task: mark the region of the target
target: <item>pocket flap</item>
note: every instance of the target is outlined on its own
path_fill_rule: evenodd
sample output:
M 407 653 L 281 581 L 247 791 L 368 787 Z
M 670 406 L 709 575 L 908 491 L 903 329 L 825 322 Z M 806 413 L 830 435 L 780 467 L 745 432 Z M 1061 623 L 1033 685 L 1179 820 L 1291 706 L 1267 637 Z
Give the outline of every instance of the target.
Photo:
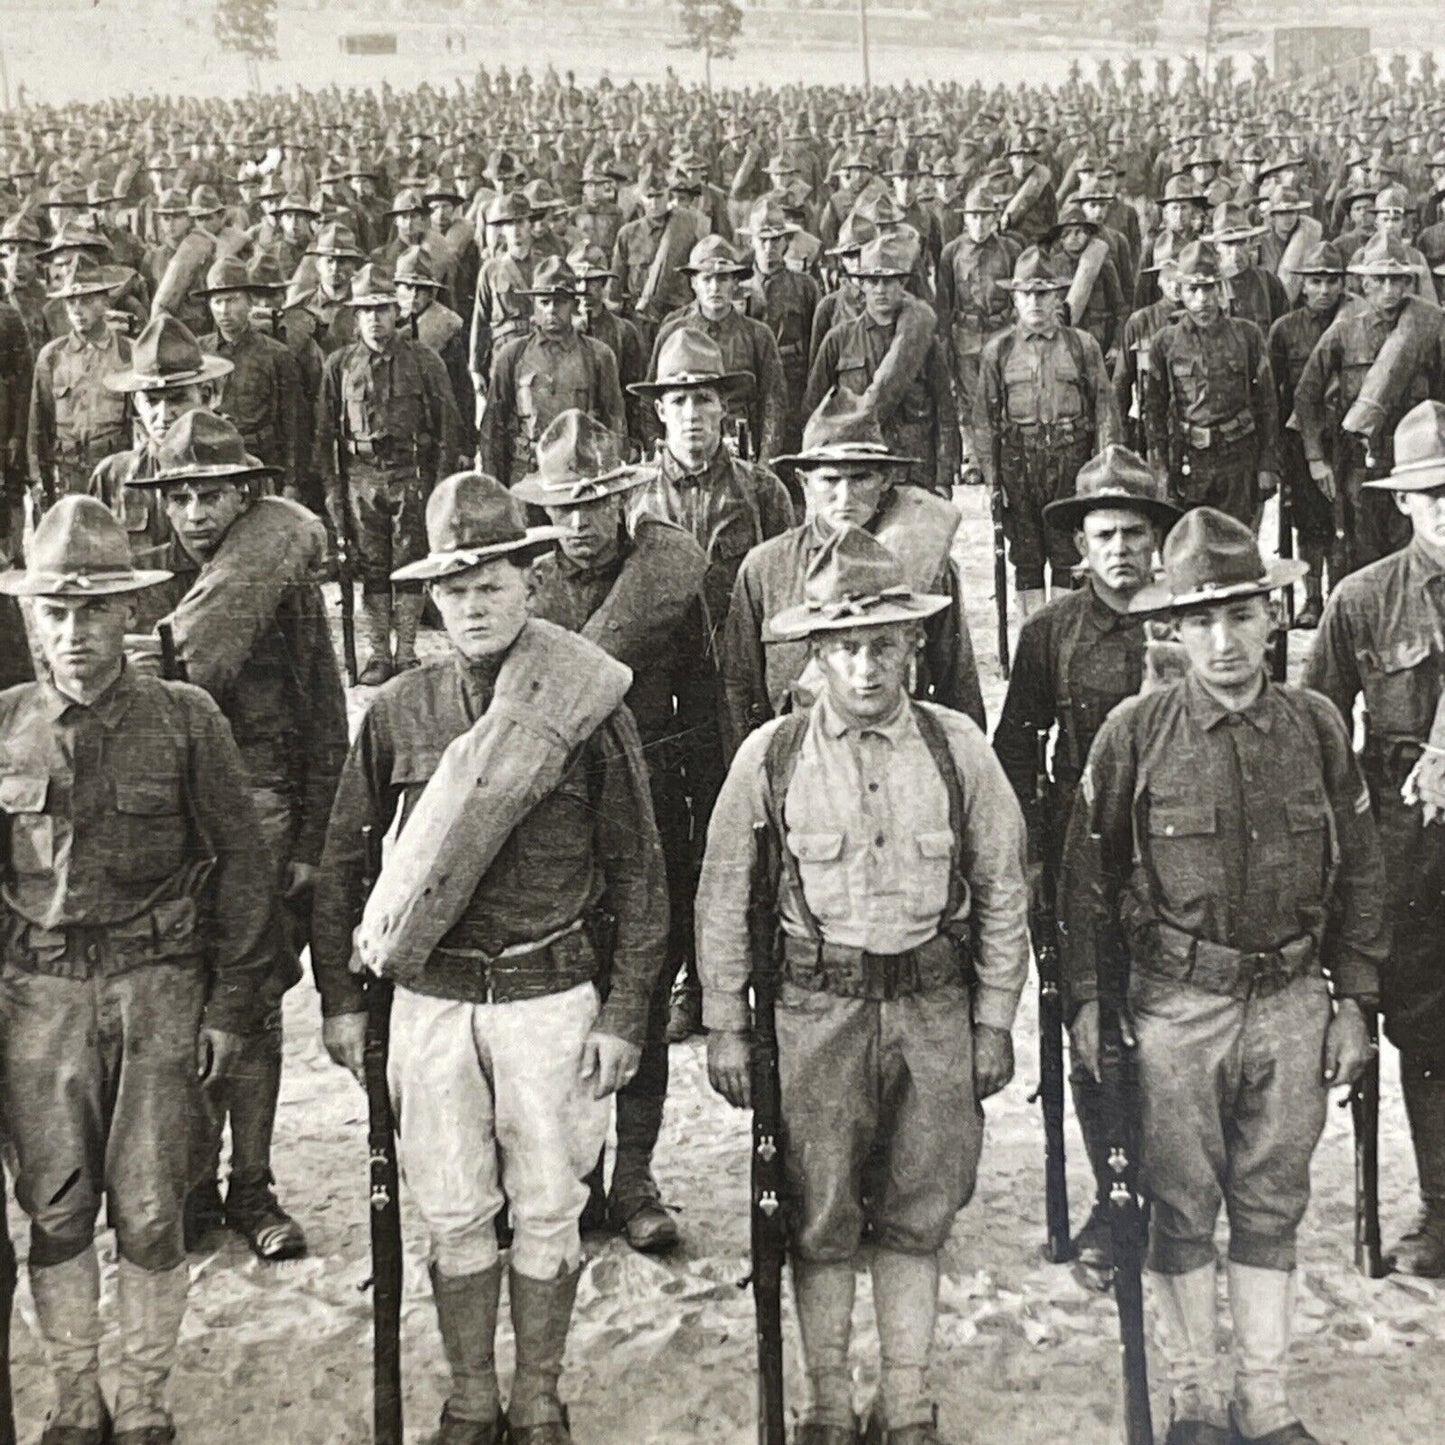
M 429 781 L 439 765 L 441 752 L 431 750 L 411 748 L 398 750 L 394 757 L 390 781 L 397 786 L 422 785 Z
M 1326 823 L 1326 805 L 1321 799 L 1296 799 L 1286 801 L 1285 809 L 1288 826 L 1291 832 L 1314 831 L 1324 828 Z
M 180 812 L 179 789 L 176 781 L 165 779 L 117 781 L 115 788 L 116 809 L 119 813 L 137 816 L 151 816 L 174 815 Z
M 44 810 L 50 781 L 48 777 L 11 774 L 0 777 L 0 808 L 7 813 L 16 814 L 40 813 Z
M 1149 816 L 1149 829 L 1151 836 L 1160 837 L 1188 836 L 1213 834 L 1216 830 L 1216 817 L 1214 805 L 1208 802 L 1184 804 L 1151 804 Z
M 1414 669 L 1426 661 L 1431 656 L 1432 646 L 1429 639 L 1417 638 L 1403 640 L 1375 654 L 1374 660 L 1381 671 L 1388 674 Z
M 953 849 L 953 835 L 948 831 L 921 833 L 917 835 L 918 851 L 922 857 L 930 859 L 945 859 L 951 857 Z
M 807 863 L 830 862 L 840 858 L 843 847 L 843 834 L 838 832 L 818 833 L 801 833 L 790 830 L 787 835 L 787 842 L 790 850 L 799 861 Z

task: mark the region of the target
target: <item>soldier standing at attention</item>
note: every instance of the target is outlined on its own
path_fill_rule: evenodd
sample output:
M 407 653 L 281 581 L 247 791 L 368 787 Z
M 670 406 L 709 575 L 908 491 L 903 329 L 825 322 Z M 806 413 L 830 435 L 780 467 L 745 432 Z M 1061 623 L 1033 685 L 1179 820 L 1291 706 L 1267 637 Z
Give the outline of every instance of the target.
M 736 1108 L 750 1104 L 749 917 L 758 824 L 775 839 L 782 978 L 775 1012 L 789 1198 L 792 1273 L 809 1392 L 799 1445 L 849 1445 L 858 1438 L 848 1360 L 856 1276 L 867 1226 L 881 1347 L 881 1378 L 870 1427 L 885 1445 L 939 1445 L 937 1414 L 927 1386 L 939 1287 L 939 1256 L 957 1213 L 973 1193 L 983 1134 L 982 1103 L 1013 1077 L 1012 1022 L 1028 968 L 1023 821 L 1003 771 L 971 718 L 907 696 L 908 675 L 925 620 L 947 606 L 947 597 L 915 593 L 894 554 L 863 530 L 847 524 L 831 535 L 813 557 L 800 603 L 768 619 L 774 637 L 805 642 L 825 683 L 816 703 L 751 733 L 733 760 L 710 824 L 696 907 L 710 1083 Z
M 125 530 L 93 497 L 66 496 L 37 525 L 25 570 L 0 572 L 0 591 L 29 599 L 46 677 L 0 694 L 0 804 L 6 826 L 3 845 L 4 1113 L 18 1164 L 15 1195 L 30 1219 L 29 1275 L 43 1348 L 56 1393 L 43 1436 L 46 1445 L 163 1445 L 176 1439 L 165 1395 L 189 1288 L 182 1229 L 200 1038 L 205 1089 L 219 1089 L 253 1025 L 256 996 L 268 964 L 271 873 L 237 747 L 217 706 L 198 688 L 141 676 L 124 661 L 135 594 L 168 578 L 164 571 L 133 569 Z M 100 1272 L 93 1236 L 103 1202 L 117 1236 L 120 1356 L 113 1414 L 99 1389 Z
M 362 584 L 362 615 L 369 655 L 358 681 L 374 687 L 416 663 L 415 642 L 423 600 L 417 587 L 392 588 L 391 571 L 424 555 L 426 501 L 437 481 L 454 471 L 460 422 L 444 367 L 433 350 L 397 332 L 398 302 L 391 274 L 368 264 L 354 277 L 349 305 L 356 313 L 360 339 L 327 357 L 316 425 L 314 465 L 323 482 L 327 511 L 339 536 L 347 530 L 342 509 L 349 508 Z M 347 454 L 347 486 L 344 493 L 336 455 L 338 446 Z

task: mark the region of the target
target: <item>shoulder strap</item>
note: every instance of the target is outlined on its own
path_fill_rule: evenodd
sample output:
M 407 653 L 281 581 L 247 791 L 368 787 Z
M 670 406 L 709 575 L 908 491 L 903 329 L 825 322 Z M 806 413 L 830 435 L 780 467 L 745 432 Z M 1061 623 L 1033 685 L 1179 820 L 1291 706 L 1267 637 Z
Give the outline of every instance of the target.
M 943 726 L 927 707 L 913 703 L 913 712 L 921 735 L 946 791 L 950 830 L 953 838 L 948 895 L 944 919 L 945 931 L 968 901 L 969 894 L 963 845 L 965 802 L 962 781 Z
M 1095 392 L 1094 377 L 1087 363 L 1082 338 L 1077 329 L 1071 326 L 1063 326 L 1061 330 L 1075 367 L 1088 399 L 1091 418 L 1096 406 L 1097 398 Z
M 805 712 L 787 714 L 780 721 L 769 742 L 764 759 L 764 802 L 768 823 L 773 833 L 780 864 L 811 942 L 822 944 L 822 930 L 807 903 L 796 856 L 787 846 L 783 814 L 783 805 L 794 774 L 810 714 Z

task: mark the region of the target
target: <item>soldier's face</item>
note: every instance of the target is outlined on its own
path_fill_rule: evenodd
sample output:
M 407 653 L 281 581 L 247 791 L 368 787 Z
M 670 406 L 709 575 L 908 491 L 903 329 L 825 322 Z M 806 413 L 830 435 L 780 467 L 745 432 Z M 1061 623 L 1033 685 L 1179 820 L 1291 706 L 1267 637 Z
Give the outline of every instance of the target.
M 754 242 L 754 253 L 758 269 L 769 274 L 782 270 L 785 264 L 786 252 L 789 238 L 785 235 L 770 235 L 758 238 Z
M 402 240 L 410 244 L 419 244 L 425 237 L 429 227 L 429 218 L 427 212 L 409 212 L 396 218 L 397 231 Z
M 1051 291 L 1019 291 L 1013 293 L 1015 309 L 1023 325 L 1029 329 L 1047 328 L 1058 319 L 1060 312 L 1060 292 Z
M 1399 235 L 1404 229 L 1404 211 L 1392 208 L 1377 210 L 1375 214 L 1375 223 L 1377 232 L 1386 235 Z
M 1207 688 L 1220 692 L 1234 692 L 1250 685 L 1261 673 L 1273 620 L 1268 597 L 1256 596 L 1191 609 L 1181 616 L 1178 626 L 1179 639 L 1185 650 L 1191 668 Z
M 398 316 L 397 306 L 392 305 L 357 307 L 356 313 L 359 336 L 365 345 L 375 352 L 385 351 L 390 344 L 395 334 Z
M 802 473 L 802 485 L 808 518 L 820 524 L 825 532 L 838 530 L 845 525 L 865 526 L 875 515 L 890 484 L 889 474 L 882 468 L 825 465 L 811 468 Z
M 124 654 L 124 637 L 135 615 L 134 603 L 123 595 L 92 598 L 37 598 L 32 613 L 39 646 L 59 690 L 82 701 L 91 696 L 114 675 Z
M 1071 225 L 1064 228 L 1060 236 L 1060 243 L 1067 254 L 1073 257 L 1079 256 L 1087 245 L 1090 238 L 1090 231 L 1083 226 Z
M 287 211 L 280 214 L 279 220 L 282 233 L 288 241 L 304 243 L 310 240 L 311 229 L 308 217 L 298 212 Z
M 219 330 L 224 336 L 233 337 L 248 325 L 252 304 L 250 296 L 242 291 L 230 291 L 211 296 L 208 300 L 210 312 Z
M 667 212 L 669 204 L 669 194 L 665 191 L 647 193 L 642 197 L 644 212 L 648 219 L 655 220 L 661 219 Z
M 981 243 L 995 232 L 997 221 L 997 213 L 990 211 L 975 211 L 971 210 L 964 213 L 964 224 L 966 232 L 975 243 Z
M 1251 264 L 1248 242 L 1220 242 L 1217 246 L 1217 253 L 1222 272 L 1227 276 L 1235 276 Z
M 1369 201 L 1365 197 L 1353 202 L 1349 209 L 1349 218 L 1352 226 L 1357 229 L 1364 224 L 1369 207 Z
M 1182 281 L 1180 288 L 1181 300 L 1187 312 L 1198 321 L 1206 323 L 1213 321 L 1220 313 L 1220 303 L 1219 286 L 1214 282 L 1199 283 L 1190 281 Z
M 374 179 L 369 176 L 356 176 L 351 178 L 349 183 L 357 196 L 363 199 L 368 199 L 376 195 L 376 187 Z
M 588 206 L 597 207 L 611 203 L 615 198 L 616 191 L 613 183 L 609 181 L 597 180 L 585 181 L 582 188 L 584 201 Z
M 1445 486 L 1427 491 L 1393 493 L 1396 506 L 1410 521 L 1416 538 L 1438 556 L 1445 555 Z
M 431 288 L 423 286 L 413 286 L 407 282 L 398 280 L 395 285 L 401 315 L 407 317 L 422 315 L 429 305 L 431 298 Z
M 1132 596 L 1151 580 L 1156 538 L 1155 528 L 1138 513 L 1123 509 L 1099 508 L 1087 514 L 1075 538 L 1076 548 L 1094 576 L 1108 588 L 1124 596 Z
M 1107 202 L 1100 200 L 1087 200 L 1082 203 L 1082 209 L 1087 220 L 1094 226 L 1102 226 L 1104 222 Z
M 570 293 L 554 292 L 532 297 L 533 322 L 537 330 L 546 335 L 557 336 L 572 328 L 576 300 Z
M 0 258 L 3 262 L 6 279 L 12 285 L 27 285 L 36 276 L 38 268 L 32 251 L 27 247 L 16 245 L 6 245 L 0 248 Z
M 1367 303 L 1380 315 L 1392 315 L 1400 310 L 1407 296 L 1413 288 L 1413 277 L 1397 276 L 1365 276 L 1362 282 L 1362 290 Z
M 64 303 L 67 319 L 73 331 L 79 334 L 88 334 L 101 324 L 106 308 L 107 303 L 105 294 L 98 294 L 69 298 Z
M 906 293 L 904 279 L 897 276 L 870 276 L 861 280 L 865 308 L 870 318 L 880 324 L 890 324 L 896 319 L 903 307 Z
M 508 252 L 514 255 L 525 255 L 530 249 L 533 236 L 533 223 L 529 218 L 502 223 L 498 229 L 501 242 Z
M 692 279 L 693 289 L 703 315 L 712 320 L 720 319 L 732 305 L 738 279 L 730 274 L 713 273 L 696 275 Z
M 320 255 L 315 258 L 317 276 L 326 292 L 333 296 L 341 295 L 348 287 L 356 265 L 353 260 L 332 255 Z
M 469 662 L 479 662 L 505 651 L 515 640 L 526 621 L 534 591 L 530 567 L 518 567 L 505 557 L 454 576 L 429 583 L 429 591 L 453 647 Z
M 615 495 L 576 506 L 550 507 L 545 509 L 551 524 L 561 529 L 563 534 L 559 544 L 562 552 L 569 560 L 584 566 L 601 566 L 611 561 L 618 551 L 622 511 L 622 498 Z
M 175 244 L 184 238 L 193 229 L 194 221 L 187 215 L 173 214 L 161 217 L 161 228 L 163 236 L 168 243 Z
M 845 720 L 861 722 L 876 721 L 890 717 L 901 704 L 907 686 L 909 666 L 920 641 L 920 628 L 914 623 L 891 623 L 823 633 L 814 637 L 810 650 L 822 673 L 831 702 Z
M 900 206 L 905 208 L 912 203 L 915 192 L 915 177 L 908 175 L 893 176 L 893 193 Z
M 169 488 L 164 495 L 169 522 L 192 559 L 203 563 L 211 557 L 246 506 L 246 494 L 235 481 L 199 480 Z
M 1344 276 L 1323 275 L 1305 276 L 1302 289 L 1307 309 L 1317 315 L 1324 314 L 1337 303 L 1344 289 Z
M 709 461 L 720 444 L 725 408 L 720 393 L 710 387 L 699 387 L 667 391 L 656 403 L 656 411 L 664 428 L 666 445 L 676 459 L 691 470 L 699 469 Z
M 1191 236 L 1198 233 L 1202 224 L 1202 215 L 1192 203 L 1170 202 L 1164 206 L 1164 217 L 1167 228 L 1179 235 Z
M 186 412 L 206 403 L 208 390 L 199 386 L 186 386 L 138 392 L 134 394 L 135 409 L 145 431 L 152 442 L 159 443 L 173 422 Z
M 1274 235 L 1281 240 L 1287 240 L 1297 228 L 1299 221 L 1299 212 L 1291 211 L 1271 212 L 1269 223 Z
M 455 208 L 454 203 L 447 201 L 440 201 L 432 205 L 431 214 L 431 222 L 436 229 L 444 232 L 455 221 Z

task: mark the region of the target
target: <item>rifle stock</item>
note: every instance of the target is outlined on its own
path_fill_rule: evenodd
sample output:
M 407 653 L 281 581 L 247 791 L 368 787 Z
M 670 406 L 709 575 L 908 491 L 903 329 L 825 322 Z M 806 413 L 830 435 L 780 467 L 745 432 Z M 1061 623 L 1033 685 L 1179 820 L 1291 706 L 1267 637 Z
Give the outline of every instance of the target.
M 188 682 L 188 674 L 186 665 L 180 658 L 177 652 L 172 624 L 168 622 L 161 622 L 156 625 L 161 654 L 161 677 L 168 681 Z
M 343 661 L 348 684 L 356 687 L 358 676 L 355 627 L 355 541 L 349 482 L 349 470 L 345 424 L 345 404 L 343 399 L 338 408 L 335 444 L 335 455 L 339 497 L 338 513 L 335 519 L 335 540 L 343 645 Z
M 1056 853 L 1043 833 L 1048 815 L 1047 731 L 1037 733 L 1035 804 L 1039 818 L 1041 875 L 1038 889 L 1031 899 L 1029 924 L 1039 981 L 1039 1038 L 1040 1080 L 1037 1094 L 1044 1124 L 1045 1150 L 1046 1257 L 1053 1263 L 1064 1263 L 1073 1257 L 1069 1220 L 1064 1124 L 1065 1086 L 1063 1009 L 1060 989 L 1055 880 L 1051 864 Z
M 781 1317 L 781 1282 L 785 1253 L 783 1129 L 774 1009 L 778 975 L 778 930 L 776 894 L 778 863 L 772 829 L 765 823 L 754 828 L 755 858 L 749 909 L 749 928 L 752 957 L 751 987 L 753 1016 L 750 1067 L 752 1118 L 751 1192 L 751 1283 L 754 1297 L 758 1370 L 757 1438 L 760 1445 L 786 1445 Z
M 369 974 L 365 982 L 367 1025 L 364 1057 L 368 1120 L 370 1231 L 373 1271 L 373 1428 L 375 1445 L 403 1445 L 403 1420 L 400 1361 L 400 1324 L 403 1278 L 403 1262 L 399 1198 L 399 1176 L 394 1121 L 387 1080 L 390 1020 L 393 988 L 390 980 Z M 380 870 L 380 841 L 373 826 L 363 828 L 365 855 L 362 892 L 368 895 Z
M 997 624 L 997 653 L 1002 676 L 1008 680 L 1010 673 L 1008 622 L 1008 589 L 1006 544 L 1003 515 L 1005 504 L 998 468 L 995 463 L 993 479 L 990 484 L 990 504 L 992 528 L 993 562 Z
M 1378 1139 L 1380 1084 L 1379 1055 L 1375 1053 L 1349 1098 L 1354 1134 L 1354 1181 L 1355 1185 L 1354 1258 L 1356 1269 L 1368 1279 L 1383 1278 L 1387 1272 L 1382 1249 L 1378 1189 Z M 1372 1043 L 1378 1040 L 1378 1020 L 1374 1010 L 1364 1010 L 1366 1023 Z

